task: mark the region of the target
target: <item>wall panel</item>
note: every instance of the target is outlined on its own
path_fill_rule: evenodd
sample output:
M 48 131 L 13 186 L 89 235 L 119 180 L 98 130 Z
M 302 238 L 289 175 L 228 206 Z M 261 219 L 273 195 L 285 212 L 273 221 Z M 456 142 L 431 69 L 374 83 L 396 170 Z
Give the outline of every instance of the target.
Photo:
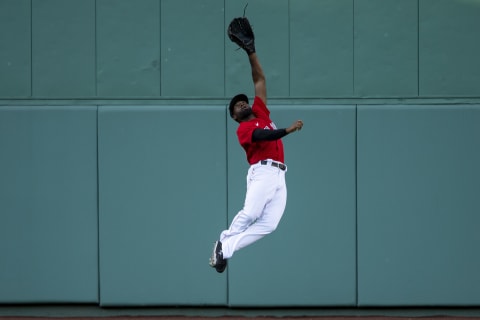
M 5 0 L 0 2 L 0 97 L 28 97 L 31 93 L 31 2 L 28 0 Z
M 102 306 L 123 305 L 225 305 L 227 297 L 227 281 L 225 276 L 220 276 L 207 264 L 216 236 L 216 231 L 226 224 L 226 166 L 225 115 L 225 109 L 201 106 L 145 107 L 140 106 L 110 107 L 106 106 L 99 109 L 99 193 L 100 223 L 100 281 Z
M 356 0 L 355 5 L 355 62 L 354 66 L 355 82 L 355 95 L 359 96 L 414 97 L 418 96 L 418 0 L 403 1 L 389 0 Z
M 37 107 L 0 107 L 0 201 L 0 303 L 98 303 L 98 268 L 97 187 L 96 107 Z
M 480 105 L 456 105 L 452 106 L 360 106 L 358 112 L 358 140 L 357 151 L 358 184 L 358 294 L 360 306 L 478 305 L 480 301 L 480 256 L 476 254 L 480 237 L 478 230 L 480 223 L 480 150 L 478 140 L 480 133 Z
M 353 95 L 353 0 L 301 0 L 290 2 L 290 97 L 344 97 Z
M 95 0 L 32 0 L 32 96 L 37 97 L 49 97 L 53 98 L 64 97 L 95 97 Z
M 224 23 L 224 0 L 193 1 L 187 0 L 162 0 L 161 5 L 161 42 L 162 58 L 161 62 L 162 70 L 162 96 L 170 97 L 174 96 L 207 97 L 224 97 L 224 36 L 225 32 Z
M 97 27 L 97 68 L 96 72 L 98 96 L 117 97 L 140 97 L 144 96 L 155 97 L 160 96 L 160 2 L 156 0 L 142 0 L 138 1 L 120 0 L 100 0 L 96 2 L 97 8 L 96 15 Z
M 431 96 L 451 97 L 460 96 L 480 96 L 480 58 L 480 45 L 477 32 L 480 28 L 480 1 L 419 0 L 419 74 L 420 96 L 426 97 Z

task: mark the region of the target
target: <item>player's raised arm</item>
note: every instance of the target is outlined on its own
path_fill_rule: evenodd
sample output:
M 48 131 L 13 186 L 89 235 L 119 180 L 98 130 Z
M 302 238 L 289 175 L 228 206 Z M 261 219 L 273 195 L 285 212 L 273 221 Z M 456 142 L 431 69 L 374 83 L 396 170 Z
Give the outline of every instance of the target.
M 267 103 L 266 85 L 266 81 L 264 73 L 256 53 L 249 54 L 249 61 L 251 66 L 252 74 L 252 78 L 254 85 L 255 92 L 255 96 L 258 96 L 266 105 Z
M 246 17 L 240 17 L 232 20 L 227 29 L 227 33 L 232 42 L 233 42 L 240 46 L 248 55 L 251 67 L 253 83 L 254 83 L 255 95 L 259 97 L 265 104 L 267 103 L 266 86 L 265 76 L 256 53 L 255 44 L 255 37 L 249 21 Z

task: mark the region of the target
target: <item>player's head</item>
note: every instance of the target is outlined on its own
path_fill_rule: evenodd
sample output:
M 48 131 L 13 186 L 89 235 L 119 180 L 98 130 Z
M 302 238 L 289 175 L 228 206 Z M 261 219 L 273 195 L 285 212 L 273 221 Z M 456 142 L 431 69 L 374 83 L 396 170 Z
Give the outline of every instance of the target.
M 231 99 L 229 106 L 229 110 L 230 114 L 231 117 L 238 122 L 240 122 L 243 120 L 248 118 L 252 113 L 252 111 L 249 105 L 249 101 L 248 97 L 244 94 L 239 94 L 237 95 Z

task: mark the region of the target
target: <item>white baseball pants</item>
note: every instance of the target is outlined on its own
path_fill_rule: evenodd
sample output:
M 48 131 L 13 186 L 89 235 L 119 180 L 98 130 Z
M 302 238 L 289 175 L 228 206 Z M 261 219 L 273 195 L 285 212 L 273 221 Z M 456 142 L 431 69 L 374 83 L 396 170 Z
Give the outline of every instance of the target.
M 258 163 L 250 166 L 247 176 L 247 191 L 243 209 L 236 214 L 228 230 L 224 230 L 220 236 L 224 259 L 228 259 L 232 257 L 235 252 L 253 243 L 274 231 L 277 227 L 283 215 L 286 204 L 287 190 L 285 180 L 285 171 L 271 165 L 271 159 L 264 165 Z

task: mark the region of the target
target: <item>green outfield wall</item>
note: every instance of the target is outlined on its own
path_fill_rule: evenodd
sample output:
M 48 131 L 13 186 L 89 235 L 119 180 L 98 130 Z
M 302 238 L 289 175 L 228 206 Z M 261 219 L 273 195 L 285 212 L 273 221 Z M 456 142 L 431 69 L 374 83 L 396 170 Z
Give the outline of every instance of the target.
M 232 18 L 242 15 L 247 1 L 221 0 L 0 0 L 0 304 L 91 304 L 105 306 L 338 307 L 480 306 L 480 58 L 480 0 L 252 0 L 245 11 L 255 30 L 257 52 L 265 72 L 272 118 L 278 127 L 286 127 L 299 118 L 306 123 L 302 131 L 285 137 L 288 199 L 284 217 L 276 232 L 235 255 L 224 274 L 218 274 L 207 265 L 212 245 L 242 206 L 246 187 L 247 162 L 235 136 L 236 123 L 230 119 L 226 106 L 231 96 L 241 91 L 254 98 L 247 56 L 230 42 L 224 31 Z

